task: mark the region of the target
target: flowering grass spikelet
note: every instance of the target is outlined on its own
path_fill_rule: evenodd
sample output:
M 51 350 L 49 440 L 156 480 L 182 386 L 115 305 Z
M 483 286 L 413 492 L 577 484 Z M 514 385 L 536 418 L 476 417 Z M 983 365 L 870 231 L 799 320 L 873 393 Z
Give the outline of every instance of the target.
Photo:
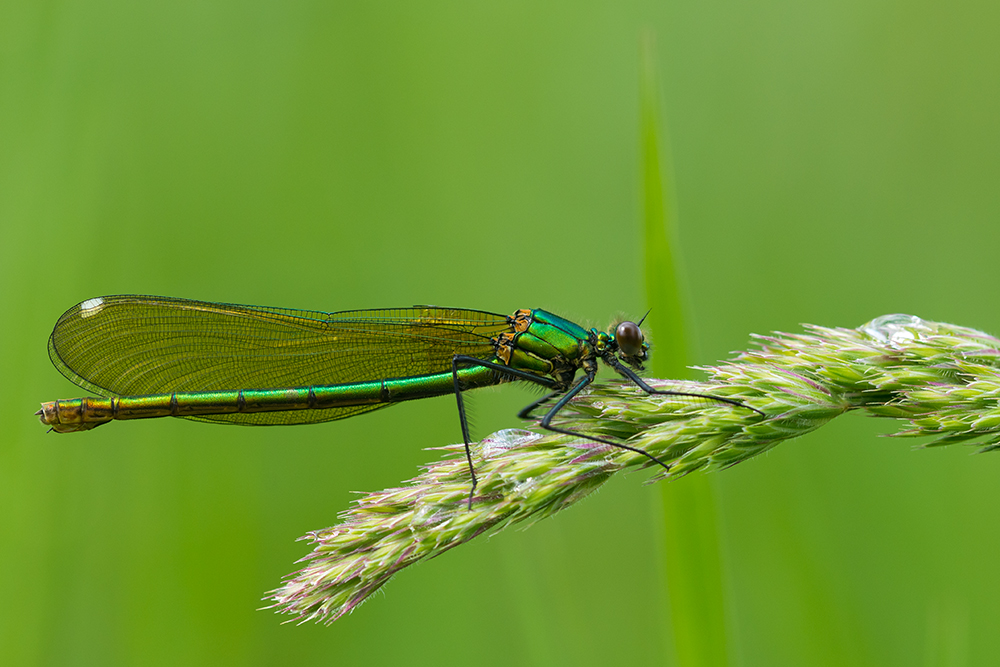
M 616 473 L 629 468 L 656 468 L 652 481 L 683 476 L 696 470 L 720 470 L 760 454 L 781 442 L 810 432 L 851 409 L 902 422 L 895 436 L 935 436 L 925 447 L 968 442 L 987 452 L 1000 446 L 1000 340 L 975 330 L 904 315 L 886 315 L 855 329 L 806 326 L 806 333 L 754 336 L 758 347 L 719 365 L 702 368 L 711 378 L 705 382 L 647 381 L 655 388 L 715 395 L 739 400 L 765 413 L 768 417 L 721 402 L 668 395 L 647 395 L 630 383 L 615 381 L 600 384 L 573 400 L 561 415 L 562 423 L 579 432 L 620 439 L 670 465 L 667 472 L 641 454 L 601 443 L 559 434 L 543 435 L 523 430 L 502 430 L 473 447 L 473 461 L 479 482 L 471 510 L 466 505 L 470 482 L 462 444 L 442 447 L 448 456 L 431 464 L 403 486 L 366 494 L 340 515 L 341 523 L 304 536 L 314 545 L 302 568 L 269 594 L 270 607 L 297 620 L 329 623 L 354 609 L 404 567 L 445 552 L 486 532 L 548 517 L 586 497 Z

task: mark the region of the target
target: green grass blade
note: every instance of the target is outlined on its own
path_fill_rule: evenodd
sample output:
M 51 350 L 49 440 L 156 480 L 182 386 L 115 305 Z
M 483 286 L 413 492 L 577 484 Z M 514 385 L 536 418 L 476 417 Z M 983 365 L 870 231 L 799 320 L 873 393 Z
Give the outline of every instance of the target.
M 710 476 L 689 476 L 682 483 L 661 485 L 667 593 L 678 662 L 687 667 L 727 665 L 724 591 L 719 540 L 716 493 Z M 655 353 L 652 357 L 652 370 L 657 377 L 682 378 L 686 376 L 690 353 L 682 269 L 677 242 L 677 216 L 671 188 L 671 173 L 665 132 L 661 132 L 653 37 L 648 33 L 643 37 L 640 112 L 642 203 L 645 243 L 645 285 L 650 312 L 648 329 L 656 334 Z

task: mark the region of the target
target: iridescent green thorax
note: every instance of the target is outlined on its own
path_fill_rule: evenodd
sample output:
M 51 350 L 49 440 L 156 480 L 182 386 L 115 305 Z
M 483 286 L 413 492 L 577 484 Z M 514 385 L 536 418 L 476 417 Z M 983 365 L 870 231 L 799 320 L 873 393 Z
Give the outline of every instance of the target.
M 511 368 L 554 378 L 561 386 L 567 386 L 578 370 L 596 368 L 595 332 L 587 330 L 574 323 L 546 311 L 538 309 L 533 310 L 521 309 L 508 319 L 513 331 L 499 335 L 493 339 L 498 359 Z

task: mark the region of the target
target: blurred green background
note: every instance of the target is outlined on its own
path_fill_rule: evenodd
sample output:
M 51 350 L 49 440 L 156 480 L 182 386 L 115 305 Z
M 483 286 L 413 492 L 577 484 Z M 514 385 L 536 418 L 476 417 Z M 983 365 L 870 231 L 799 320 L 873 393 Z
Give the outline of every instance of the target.
M 421 401 L 335 424 L 277 429 L 211 426 L 175 420 L 119 424 L 75 436 L 48 434 L 32 415 L 40 401 L 81 395 L 47 361 L 46 339 L 58 315 L 78 301 L 103 294 L 140 293 L 324 310 L 434 303 L 497 311 L 539 306 L 594 326 L 643 311 L 638 152 L 640 33 L 655 34 L 663 120 L 669 125 L 682 243 L 698 342 L 696 363 L 710 363 L 748 345 L 749 333 L 797 329 L 801 322 L 853 327 L 884 313 L 906 312 L 998 333 L 1000 173 L 1000 6 L 981 2 L 427 2 L 423 3 L 19 1 L 0 3 L 0 488 L 0 652 L 8 665 L 491 664 L 633 664 L 671 661 L 657 490 L 633 473 L 557 518 L 471 544 L 404 572 L 359 610 L 330 627 L 283 625 L 260 601 L 309 549 L 297 536 L 332 524 L 358 491 L 393 486 L 439 455 L 422 449 L 460 439 L 452 398 Z M 893 425 L 852 415 L 714 478 L 720 493 L 731 657 L 736 665 L 986 665 L 1000 652 L 995 622 L 1000 590 L 990 559 L 1000 551 L 1000 457 L 957 448 L 911 452 L 912 442 L 878 438 Z M 475 393 L 477 434 L 519 425 L 513 414 L 533 394 L 509 386 Z

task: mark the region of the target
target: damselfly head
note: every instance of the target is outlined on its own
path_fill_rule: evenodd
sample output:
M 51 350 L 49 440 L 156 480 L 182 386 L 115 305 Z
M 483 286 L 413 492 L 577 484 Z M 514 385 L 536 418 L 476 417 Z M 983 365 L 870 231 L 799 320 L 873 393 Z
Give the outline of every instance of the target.
M 640 327 L 637 323 L 629 321 L 623 321 L 616 326 L 614 336 L 622 361 L 641 370 L 642 364 L 648 357 L 648 345 L 645 341 Z

